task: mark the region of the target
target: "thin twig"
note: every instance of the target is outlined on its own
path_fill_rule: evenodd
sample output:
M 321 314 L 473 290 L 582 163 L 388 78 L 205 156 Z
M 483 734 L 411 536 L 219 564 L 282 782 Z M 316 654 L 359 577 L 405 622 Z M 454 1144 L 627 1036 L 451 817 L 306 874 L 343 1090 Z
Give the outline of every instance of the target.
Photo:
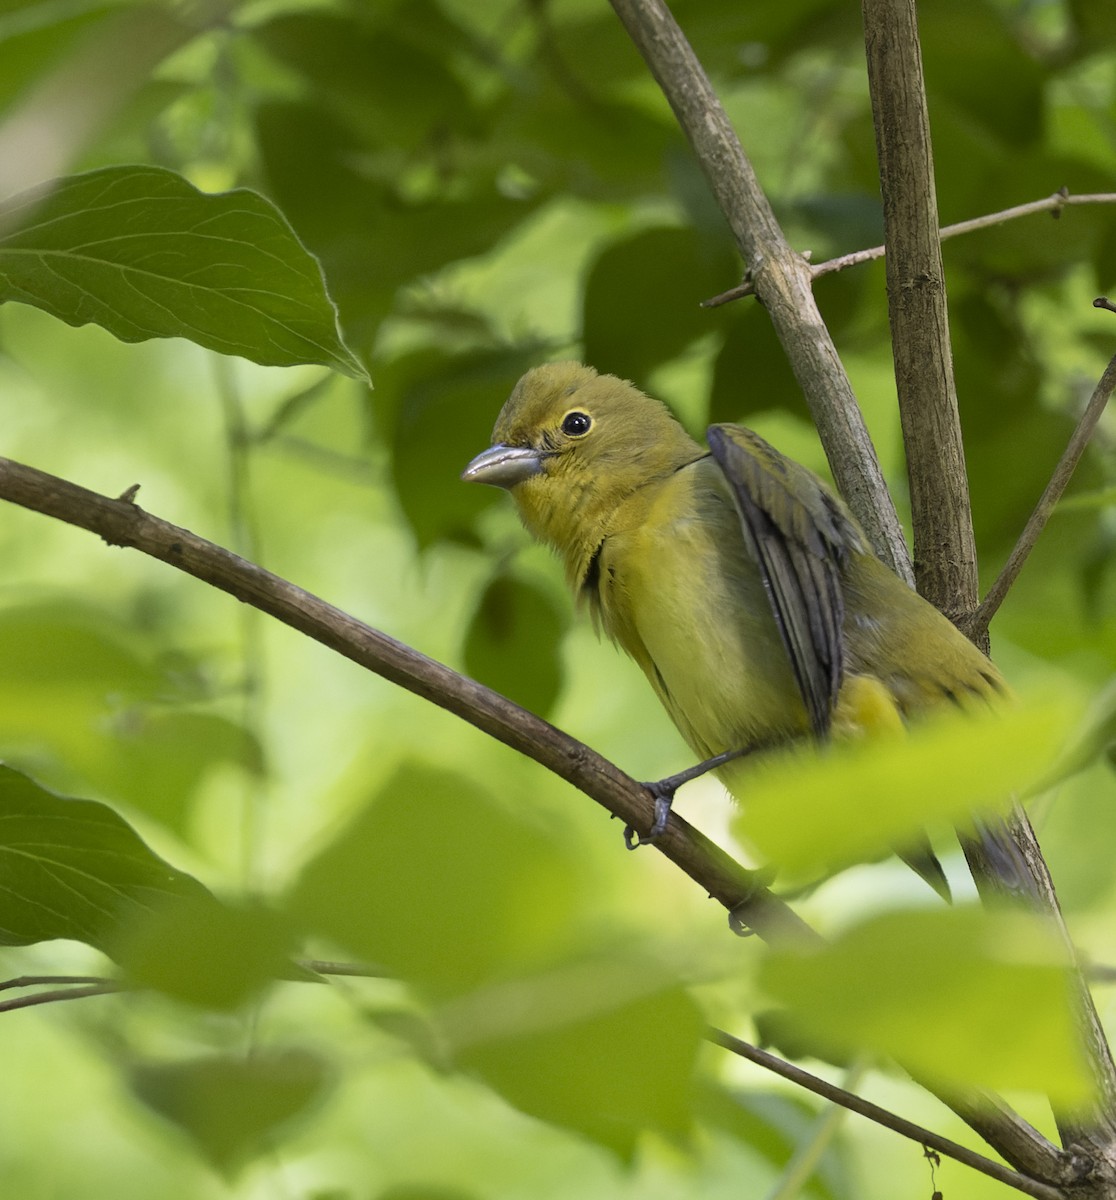
M 461 718 L 569 781 L 623 822 L 641 831 L 649 830 L 654 819 L 653 799 L 646 789 L 592 749 L 495 692 L 361 622 L 302 589 L 219 546 L 145 512 L 135 504 L 111 498 L 24 465 L 0 457 L 0 498 L 96 533 L 111 545 L 135 548 L 260 609 L 369 670 Z M 816 941 L 818 936 L 792 909 L 761 885 L 759 878 L 676 814 L 653 845 L 762 938 L 783 942 Z
M 311 959 L 300 959 L 297 964 L 306 970 L 320 975 L 362 978 L 394 978 L 391 974 L 382 968 L 367 964 Z
M 1063 1194 L 1059 1189 L 1025 1176 L 970 1149 L 926 1129 L 780 1058 L 716 1028 L 707 1031 L 708 1040 L 795 1084 L 924 1146 L 928 1146 L 942 1154 L 1040 1200 L 1063 1200 Z
M 982 602 L 965 625 L 965 631 L 971 638 L 984 633 L 1017 577 L 1055 508 L 1079 461 L 1116 385 L 1116 357 L 1114 355 L 1103 373 L 1043 493 L 1035 507 L 1007 561 Z M 1104 297 L 1094 305 L 1116 309 Z
M 68 975 L 47 974 L 43 975 L 25 975 L 6 980 L 0 982 L 0 991 L 36 986 L 63 985 L 106 984 L 114 982 L 106 977 L 90 975 Z
M 1048 197 L 949 225 L 940 229 L 940 237 L 943 241 L 1035 214 L 1050 212 L 1056 219 L 1064 208 L 1070 206 L 1116 203 L 1116 193 L 1071 194 L 1063 188 Z M 885 256 L 887 246 L 880 245 L 852 252 L 810 266 L 811 280 L 851 267 L 877 260 Z M 712 308 L 753 295 L 756 289 L 749 278 L 739 285 L 702 302 L 702 307 Z
M 100 983 L 81 986 L 55 989 L 0 1002 L 0 1013 L 57 1002 L 121 992 L 127 989 L 127 985 L 109 980 L 104 980 Z

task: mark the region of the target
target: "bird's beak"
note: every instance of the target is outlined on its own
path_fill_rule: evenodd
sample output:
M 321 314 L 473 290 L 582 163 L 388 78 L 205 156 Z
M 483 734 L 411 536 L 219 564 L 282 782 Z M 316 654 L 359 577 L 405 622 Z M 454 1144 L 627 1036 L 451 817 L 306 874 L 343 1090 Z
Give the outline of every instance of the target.
M 482 452 L 471 461 L 461 475 L 462 480 L 469 482 L 478 482 L 509 488 L 542 471 L 542 459 L 539 452 L 529 447 L 519 447 L 497 444 Z

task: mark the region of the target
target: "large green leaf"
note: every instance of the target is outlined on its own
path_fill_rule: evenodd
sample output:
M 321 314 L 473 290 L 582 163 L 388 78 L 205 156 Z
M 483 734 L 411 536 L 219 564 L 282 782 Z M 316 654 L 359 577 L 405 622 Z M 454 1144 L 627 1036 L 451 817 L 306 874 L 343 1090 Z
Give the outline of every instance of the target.
M 968 714 L 949 713 L 916 727 L 908 735 L 882 736 L 834 746 L 816 754 L 779 754 L 742 767 L 732 786 L 745 805 L 735 824 L 739 833 L 773 863 L 793 873 L 814 874 L 853 862 L 876 858 L 915 840 L 926 826 L 970 824 L 975 814 L 1003 807 L 1048 769 L 1071 725 L 1070 705 L 1049 702 L 1019 707 L 1003 713 Z
M 360 380 L 368 375 L 340 338 L 336 316 L 317 262 L 301 244 L 282 213 L 264 198 L 244 188 L 216 195 L 204 194 L 174 172 L 149 165 L 111 167 L 56 180 L 0 203 L 0 300 L 32 304 L 75 326 L 95 322 L 126 343 L 157 337 L 182 337 L 222 353 L 239 355 L 265 365 L 323 364 Z
M 531 983 L 515 989 L 503 1013 L 500 994 L 483 997 L 483 1007 L 495 1032 L 505 1017 L 510 1027 L 505 1033 L 483 1039 L 458 1052 L 458 1062 L 481 1076 L 515 1106 L 542 1119 L 578 1131 L 622 1155 L 631 1156 L 640 1131 L 651 1128 L 676 1137 L 684 1137 L 692 1121 L 694 1067 L 705 1026 L 700 1010 L 681 988 L 668 988 L 632 997 L 615 978 L 616 962 L 593 966 L 565 981 L 558 974 L 536 982 L 532 995 Z M 529 1015 L 526 1028 L 515 1026 L 525 1010 Z
M 152 912 L 175 900 L 189 900 L 199 905 L 216 904 L 202 884 L 155 855 L 118 813 L 98 802 L 57 796 L 12 769 L 0 767 L 0 945 L 23 945 L 58 938 L 76 939 L 113 954 L 123 926 L 141 914 Z
M 989 913 L 975 907 L 887 913 L 850 929 L 831 944 L 807 953 L 785 951 L 772 955 L 763 968 L 762 983 L 772 997 L 787 1007 L 803 1038 L 844 1052 L 871 1051 L 894 1058 L 913 1072 L 949 1087 L 1019 1088 L 1047 1092 L 1056 1103 L 1078 1105 L 1088 1096 L 1089 1080 L 1073 1015 L 1064 949 L 1044 922 L 1020 913 Z
M 368 806 L 306 868 L 291 898 L 295 919 L 310 933 L 325 937 L 433 995 L 458 994 L 491 980 L 516 974 L 568 952 L 590 902 L 578 865 L 554 838 L 503 807 L 465 777 L 419 765 L 400 768 Z

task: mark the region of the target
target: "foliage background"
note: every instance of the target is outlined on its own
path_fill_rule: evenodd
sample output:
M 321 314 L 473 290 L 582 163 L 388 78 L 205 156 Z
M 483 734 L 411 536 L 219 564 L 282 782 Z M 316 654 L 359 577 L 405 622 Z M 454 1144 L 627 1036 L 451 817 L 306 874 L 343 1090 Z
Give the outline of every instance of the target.
M 469 728 L 198 584 L 14 507 L 0 514 L 0 755 L 51 788 L 112 803 L 162 855 L 237 905 L 249 934 L 231 945 L 250 999 L 200 994 L 219 949 L 160 932 L 184 967 L 177 994 L 110 997 L 4 1015 L 9 1086 L 0 1093 L 0 1181 L 23 1196 L 726 1196 L 767 1190 L 816 1107 L 705 1048 L 693 1107 L 675 1061 L 646 1049 L 675 1037 L 684 1062 L 692 1002 L 737 1033 L 762 1003 L 752 950 L 725 937 L 722 916 L 653 854 L 622 855 L 617 831 L 575 793 Z M 523 539 L 504 497 L 457 482 L 520 371 L 545 356 L 574 355 L 655 391 L 696 431 L 712 420 L 746 420 L 796 458 L 825 469 L 803 407 L 759 306 L 697 307 L 740 276 L 729 239 L 665 104 L 609 9 L 597 0 L 403 0 L 174 8 L 70 2 L 0 5 L 0 144 L 36 97 L 56 98 L 38 148 L 59 172 L 133 161 L 170 166 L 209 192 L 247 184 L 274 200 L 322 265 L 349 344 L 369 366 L 375 389 L 314 367 L 260 368 L 177 341 L 122 345 L 94 326 L 74 330 L 27 306 L 0 311 L 0 420 L 6 454 L 114 495 L 138 481 L 144 507 L 244 553 L 400 639 L 501 689 L 645 779 L 679 768 L 688 755 L 635 670 L 575 619 L 553 562 Z M 1088 303 L 1116 283 L 1116 219 L 1100 206 L 1014 223 L 945 246 L 955 353 L 982 566 L 990 574 L 1004 558 L 1112 347 L 1111 318 Z M 1112 191 L 1116 169 L 1116 22 L 1105 0 L 936 0 L 920 14 L 943 224 L 1055 192 Z M 818 260 L 881 240 L 873 139 L 856 7 L 836 0 L 675 4 L 794 243 Z M 996 656 L 1017 689 L 1103 688 L 1115 663 L 1111 422 L 993 628 Z M 455 1072 L 422 1039 L 424 1007 L 462 999 L 464 988 L 583 959 L 621 964 L 582 988 L 631 998 L 594 1052 L 531 1035 L 463 1053 Z M 1103 757 L 1033 810 L 1072 926 L 1087 954 L 1111 961 L 1116 788 Z M 900 503 L 903 485 L 881 264 L 824 278 L 816 287 Z M 930 1186 L 917 1146 L 850 1123 L 810 1183 L 815 1194 L 885 1196 Z M 325 954 L 386 961 L 412 983 L 261 984 L 252 971 L 279 932 L 245 897 L 268 897 Z M 891 862 L 849 870 L 803 902 L 811 921 L 837 931 L 877 908 L 925 902 L 919 883 Z M 541 1098 L 520 1078 L 557 1079 L 561 1061 L 604 1064 L 595 1092 L 622 1075 L 651 1106 L 621 1128 L 595 1126 L 575 1085 Z M 103 969 L 103 959 L 75 941 L 4 952 L 4 974 Z M 868 1074 L 866 1093 L 962 1141 L 966 1133 L 920 1092 L 886 1073 Z M 262 1066 L 198 1098 L 181 1067 L 207 1055 Z M 285 1090 L 304 1118 L 255 1143 L 244 1115 Z M 724 794 L 712 783 L 690 789 L 681 808 L 700 827 L 727 838 Z M 997 1185 L 947 1166 L 951 1196 L 986 1195 Z

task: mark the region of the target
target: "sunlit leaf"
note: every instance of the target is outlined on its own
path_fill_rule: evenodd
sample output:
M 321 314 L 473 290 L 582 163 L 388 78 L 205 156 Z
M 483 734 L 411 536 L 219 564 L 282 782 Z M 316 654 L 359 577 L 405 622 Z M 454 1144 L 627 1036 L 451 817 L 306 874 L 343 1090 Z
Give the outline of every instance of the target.
M 265 365 L 323 364 L 358 379 L 368 378 L 363 367 L 340 340 L 335 313 L 317 262 L 304 248 L 281 213 L 266 198 L 244 189 L 213 195 L 200 192 L 181 176 L 162 168 L 138 165 L 106 168 L 54 181 L 0 203 L 0 302 L 17 301 L 37 306 L 73 326 L 96 323 L 127 343 L 155 337 L 184 337 L 209 349 L 242 356 Z
M 251 1158 L 272 1148 L 296 1117 L 303 1116 L 324 1093 L 329 1076 L 325 1066 L 317 1056 L 298 1050 L 257 1049 L 248 1057 L 217 1055 L 175 1063 L 141 1065 L 133 1068 L 129 1079 L 134 1093 L 144 1104 L 183 1131 L 211 1165 L 229 1177 Z
M 112 954 L 122 926 L 141 913 L 150 913 L 176 899 L 187 899 L 201 906 L 216 902 L 198 881 L 157 857 L 121 817 L 105 805 L 93 801 L 56 796 L 10 768 L 0 766 L 0 879 L 0 944 L 21 945 L 58 938 L 77 939 Z
M 1090 1083 L 1071 1006 L 1066 953 L 1047 924 L 1020 913 L 989 913 L 974 907 L 887 913 L 851 929 L 831 944 L 803 955 L 788 950 L 771 954 L 760 979 L 770 996 L 787 1006 L 803 1035 L 849 1051 L 870 1051 L 894 1058 L 916 1076 L 935 1080 L 943 1086 L 1033 1090 L 1048 1093 L 1056 1104 L 1078 1106 L 1088 1098 Z
M 912 842 L 926 826 L 970 824 L 975 814 L 1002 809 L 1049 766 L 1076 716 L 1070 705 L 1047 701 L 984 714 L 952 712 L 912 727 L 909 734 L 870 737 L 853 743 L 835 744 L 818 753 L 787 754 L 745 765 L 733 787 L 744 803 L 735 825 L 736 831 L 768 860 L 793 873 L 810 874 L 880 856 Z

